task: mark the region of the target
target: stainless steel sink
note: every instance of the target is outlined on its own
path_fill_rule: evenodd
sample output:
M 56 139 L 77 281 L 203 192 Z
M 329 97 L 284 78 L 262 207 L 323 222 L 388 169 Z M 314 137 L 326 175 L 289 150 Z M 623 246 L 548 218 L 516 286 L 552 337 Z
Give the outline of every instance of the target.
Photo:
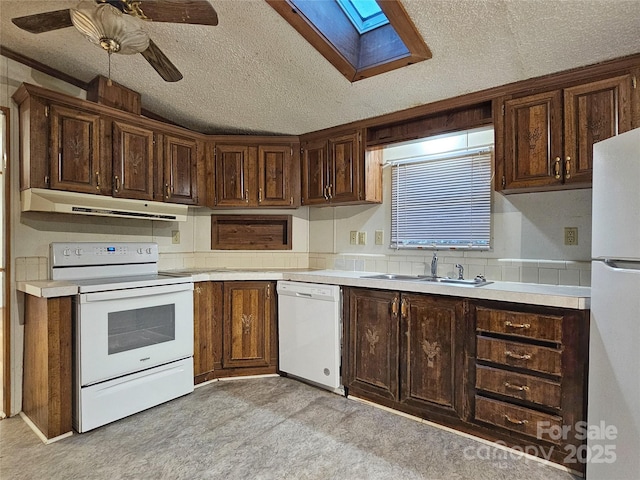
M 360 278 L 389 280 L 410 281 L 423 281 L 428 282 L 458 285 L 468 285 L 477 287 L 486 285 L 492 283 L 491 281 L 487 281 L 484 277 L 479 276 L 473 279 L 461 279 L 445 277 L 434 277 L 426 275 L 389 274 L 378 274 L 374 275 L 362 276 Z
M 362 276 L 360 277 L 363 278 L 375 279 L 396 280 L 410 281 L 419 280 L 424 280 L 428 278 L 432 278 L 433 277 L 428 277 L 424 275 L 417 275 L 395 274 L 376 274 L 378 275 Z
M 487 281 L 484 277 L 477 277 L 473 279 L 460 279 L 445 277 L 426 277 L 420 280 L 439 283 L 452 284 L 477 286 L 483 286 L 492 283 L 491 281 Z

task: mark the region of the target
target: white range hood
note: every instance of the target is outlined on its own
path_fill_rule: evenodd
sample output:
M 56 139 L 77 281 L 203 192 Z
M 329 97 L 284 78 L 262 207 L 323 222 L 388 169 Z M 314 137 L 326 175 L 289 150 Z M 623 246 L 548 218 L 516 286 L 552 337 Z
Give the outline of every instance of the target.
M 21 208 L 23 212 L 30 211 L 67 213 L 74 214 L 145 219 L 167 221 L 187 221 L 188 207 L 184 205 L 150 201 L 117 198 L 101 195 L 95 195 L 55 190 L 31 188 L 21 191 Z

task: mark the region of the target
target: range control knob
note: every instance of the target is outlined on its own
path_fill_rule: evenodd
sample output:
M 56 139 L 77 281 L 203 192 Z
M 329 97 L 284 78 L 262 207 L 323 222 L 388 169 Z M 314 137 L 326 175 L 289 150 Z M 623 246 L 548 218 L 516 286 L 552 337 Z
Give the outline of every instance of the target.
M 151 254 L 152 252 L 152 248 L 148 247 L 146 250 L 146 252 L 147 254 Z
M 75 253 L 77 256 L 81 256 L 83 252 L 81 248 L 77 248 L 75 249 Z
M 66 256 L 70 256 L 71 253 L 69 248 L 65 248 L 63 251 L 63 255 Z
M 138 248 L 137 251 L 138 254 L 142 255 L 144 253 L 142 248 Z

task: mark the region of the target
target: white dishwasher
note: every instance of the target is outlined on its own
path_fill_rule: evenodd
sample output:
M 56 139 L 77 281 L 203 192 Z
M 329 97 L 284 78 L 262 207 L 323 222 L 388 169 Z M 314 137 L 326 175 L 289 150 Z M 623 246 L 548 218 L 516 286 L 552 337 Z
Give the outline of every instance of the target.
M 341 381 L 340 369 L 341 363 L 341 292 L 339 286 L 286 281 L 277 281 L 278 303 L 279 351 L 279 371 L 340 394 L 344 393 Z

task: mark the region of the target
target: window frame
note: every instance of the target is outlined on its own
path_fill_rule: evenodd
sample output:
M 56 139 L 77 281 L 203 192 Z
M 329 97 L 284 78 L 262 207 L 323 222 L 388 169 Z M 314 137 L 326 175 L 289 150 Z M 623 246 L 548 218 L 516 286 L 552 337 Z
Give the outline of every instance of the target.
M 401 157 L 384 161 L 391 171 L 390 212 L 389 224 L 390 228 L 390 249 L 469 250 L 488 251 L 492 249 L 492 231 L 494 158 L 495 148 L 494 143 L 471 146 L 467 146 L 464 150 L 453 150 L 430 154 L 423 154 L 407 157 Z M 469 187 L 465 193 L 475 198 L 485 198 L 489 204 L 482 207 L 480 222 L 471 222 L 468 226 L 472 243 L 458 243 L 450 242 L 455 238 L 425 239 L 398 239 L 398 231 L 406 222 L 398 217 L 397 181 L 402 179 L 396 175 L 407 174 L 397 169 L 405 168 L 414 170 L 421 169 L 420 165 L 424 165 L 426 171 L 435 167 L 442 161 L 466 161 L 474 169 L 474 164 L 479 158 L 482 163 L 478 171 L 482 176 L 480 182 L 486 181 L 486 189 L 478 192 L 476 187 Z M 424 186 L 430 193 L 424 197 L 443 198 L 442 179 L 436 179 L 433 183 Z M 415 187 L 419 185 L 415 181 L 415 177 L 408 177 L 414 179 L 414 184 L 405 185 L 401 188 L 409 187 L 409 190 L 403 190 L 402 195 L 415 196 Z M 460 178 L 450 176 L 458 166 L 440 170 L 443 176 L 451 178 Z M 406 218 L 421 212 L 416 202 L 417 209 L 412 212 L 401 211 L 402 217 Z M 479 224 L 481 233 L 486 230 L 486 235 L 473 242 L 474 235 Z M 456 202 L 456 198 L 451 198 L 445 201 L 444 209 L 451 208 Z M 413 143 L 443 136 L 436 135 L 423 138 Z M 469 208 L 472 213 L 474 208 L 465 203 L 465 208 Z M 434 228 L 438 229 L 438 220 L 433 222 Z M 459 133 L 471 132 L 476 129 L 459 131 Z M 460 214 L 465 211 L 461 209 L 454 212 Z M 420 225 L 428 223 L 420 220 Z M 433 185 L 433 189 L 429 190 L 429 185 Z M 459 225 L 453 230 L 460 230 Z M 473 170 L 468 175 L 473 175 Z M 425 210 L 431 210 L 428 206 Z M 411 240 L 415 242 L 406 243 Z M 445 214 L 438 214 L 439 217 Z

